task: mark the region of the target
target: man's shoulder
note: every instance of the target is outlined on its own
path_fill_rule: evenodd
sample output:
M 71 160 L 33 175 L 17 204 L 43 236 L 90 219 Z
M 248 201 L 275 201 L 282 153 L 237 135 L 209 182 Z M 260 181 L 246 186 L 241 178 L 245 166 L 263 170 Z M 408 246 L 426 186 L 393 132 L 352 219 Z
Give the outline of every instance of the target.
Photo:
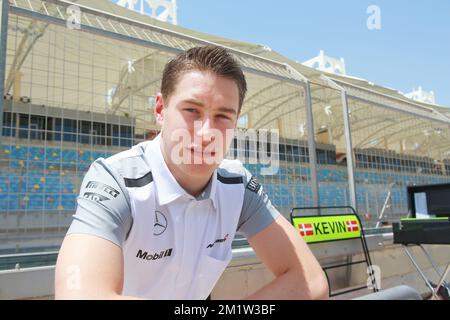
M 145 141 L 135 145 L 129 149 L 119 152 L 105 159 L 105 162 L 109 165 L 113 165 L 117 163 L 120 163 L 131 158 L 139 157 L 143 156 L 147 146 L 153 141 Z
M 146 149 L 152 141 L 145 141 L 136 145 L 129 149 L 122 151 L 111 156 L 103 160 L 104 165 L 105 164 L 123 177 L 130 178 L 138 178 L 143 176 L 152 170 L 145 158 L 145 153 Z
M 247 178 L 246 174 L 246 170 L 243 164 L 240 160 L 236 159 L 230 160 L 232 159 L 224 159 L 221 163 L 217 169 L 219 180 L 222 178 L 229 179 L 225 181 L 233 181 L 237 183 L 246 183 Z

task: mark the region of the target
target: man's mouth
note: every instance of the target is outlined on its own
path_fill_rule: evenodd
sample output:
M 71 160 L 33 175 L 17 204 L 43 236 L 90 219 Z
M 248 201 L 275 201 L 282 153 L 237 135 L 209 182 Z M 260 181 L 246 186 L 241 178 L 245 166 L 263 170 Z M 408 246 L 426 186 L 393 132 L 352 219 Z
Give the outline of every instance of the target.
M 192 147 L 190 150 L 191 154 L 196 157 L 206 158 L 213 157 L 217 154 L 216 153 L 215 151 L 210 152 L 202 150 L 204 149 L 199 149 Z

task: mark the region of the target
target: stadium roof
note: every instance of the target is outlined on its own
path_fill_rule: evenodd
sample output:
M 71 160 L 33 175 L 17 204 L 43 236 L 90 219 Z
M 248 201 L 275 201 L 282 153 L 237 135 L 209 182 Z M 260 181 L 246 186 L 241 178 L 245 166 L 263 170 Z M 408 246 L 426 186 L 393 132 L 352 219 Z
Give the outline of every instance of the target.
M 316 127 L 327 125 L 343 128 L 342 116 L 334 117 L 332 124 L 317 106 L 329 107 L 332 112 L 341 109 L 340 87 L 345 89 L 354 108 L 360 110 L 359 115 L 369 117 L 373 121 L 366 121 L 362 130 L 355 130 L 359 123 L 353 124 L 354 146 L 364 148 L 375 146 L 385 138 L 380 136 L 386 133 L 380 128 L 390 130 L 387 148 L 401 152 L 398 142 L 412 136 L 416 145 L 436 144 L 436 158 L 440 159 L 450 148 L 450 108 L 422 103 L 408 99 L 396 90 L 373 84 L 367 80 L 325 73 L 305 66 L 290 59 L 263 45 L 238 41 L 191 30 L 160 21 L 119 6 L 108 0 L 81 0 L 72 2 L 60 0 L 50 0 L 43 2 L 39 0 L 12 0 L 13 12 L 25 16 L 56 22 L 66 21 L 68 15 L 58 7 L 78 4 L 82 12 L 82 23 L 84 30 L 101 33 L 108 36 L 147 46 L 154 48 L 133 59 L 133 68 L 138 71 L 132 76 L 126 70 L 131 66 L 123 66 L 113 98 L 113 114 L 122 107 L 124 102 L 131 94 L 144 96 L 148 94 L 150 83 L 156 91 L 159 78 L 149 78 L 149 74 L 159 74 L 168 58 L 177 52 L 198 45 L 213 43 L 230 48 L 243 66 L 249 81 L 249 92 L 241 113 L 248 116 L 244 127 L 261 128 L 277 128 L 285 138 L 299 139 L 298 126 L 306 123 L 304 93 L 301 85 L 308 79 L 311 84 L 315 123 Z M 437 142 L 430 142 L 430 136 L 424 128 L 430 125 L 430 121 L 440 125 L 433 125 L 440 133 L 436 137 Z M 344 135 L 341 128 L 332 140 L 338 149 L 345 149 Z M 393 119 L 397 120 L 386 127 L 379 123 Z M 380 110 L 387 110 L 382 117 Z M 355 111 L 352 116 L 357 120 L 357 115 Z M 143 121 L 141 127 L 149 126 Z M 417 125 L 418 121 L 422 121 L 423 125 Z M 23 49 L 25 56 L 29 51 Z M 21 64 L 14 64 L 19 69 Z M 404 135 L 407 128 L 408 135 Z
M 148 16 L 127 9 L 117 5 L 108 0 L 80 0 L 73 2 L 103 11 L 115 14 L 115 15 L 128 18 L 178 33 L 190 36 L 228 47 L 283 63 L 287 63 L 309 79 L 313 81 L 318 78 L 322 74 L 328 74 L 325 72 L 319 71 L 303 65 L 284 56 L 264 45 L 234 40 L 189 29 L 158 20 Z M 406 97 L 394 89 L 375 84 L 367 80 L 348 76 L 342 76 L 330 74 L 330 76 L 342 79 L 349 83 L 390 96 L 394 98 L 405 100 L 407 102 L 422 106 L 426 108 L 436 108 L 436 110 L 450 114 L 450 108 L 415 101 Z

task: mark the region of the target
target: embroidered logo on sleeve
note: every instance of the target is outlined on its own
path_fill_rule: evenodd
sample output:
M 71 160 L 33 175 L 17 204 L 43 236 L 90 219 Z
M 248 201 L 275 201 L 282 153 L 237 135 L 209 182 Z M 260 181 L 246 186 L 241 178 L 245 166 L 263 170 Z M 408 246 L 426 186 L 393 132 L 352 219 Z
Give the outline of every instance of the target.
M 97 189 L 102 191 L 110 195 L 115 198 L 120 194 L 116 189 L 112 187 L 107 185 L 100 182 L 94 181 L 89 181 L 86 186 L 86 189 Z
M 95 189 L 101 191 L 114 198 L 121 194 L 114 188 L 103 183 L 95 181 L 89 181 L 86 185 L 85 189 Z M 84 192 L 83 197 L 97 202 L 101 202 L 103 201 L 110 200 L 110 197 L 105 196 L 100 194 L 96 192 Z
M 257 180 L 253 175 L 248 183 L 246 188 L 255 193 L 257 193 L 261 187 Z
M 110 199 L 102 195 L 95 193 L 89 192 L 85 192 L 83 195 L 83 197 L 97 202 L 101 202 L 106 200 L 110 200 Z

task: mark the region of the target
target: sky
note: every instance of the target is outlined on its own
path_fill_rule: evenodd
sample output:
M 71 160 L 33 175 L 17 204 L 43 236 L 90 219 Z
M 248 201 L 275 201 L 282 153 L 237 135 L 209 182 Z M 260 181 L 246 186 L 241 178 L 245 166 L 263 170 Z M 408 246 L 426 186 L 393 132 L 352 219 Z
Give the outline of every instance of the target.
M 324 0 L 320 1 L 288 0 L 273 1 L 265 0 L 177 0 L 178 25 L 194 30 L 227 38 L 265 45 L 293 60 L 303 62 L 318 55 L 320 49 L 324 50 L 326 55 L 336 58 L 344 58 L 348 75 L 360 77 L 380 85 L 407 93 L 420 86 L 427 91 L 434 91 L 437 104 L 450 107 L 450 0 L 413 0 L 371 0 Z M 380 11 L 380 29 L 368 30 L 367 21 L 374 12 L 366 13 L 370 5 L 376 5 Z

